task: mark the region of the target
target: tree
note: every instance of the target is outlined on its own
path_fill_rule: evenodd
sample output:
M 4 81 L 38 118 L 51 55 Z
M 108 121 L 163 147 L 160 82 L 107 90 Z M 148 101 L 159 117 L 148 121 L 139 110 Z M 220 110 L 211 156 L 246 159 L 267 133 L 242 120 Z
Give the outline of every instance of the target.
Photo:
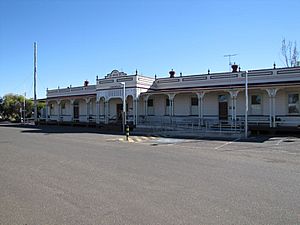
M 3 118 L 3 99 L 4 98 L 0 97 L 0 120 L 4 119 Z
M 21 95 L 12 94 L 8 94 L 4 96 L 2 100 L 2 105 L 1 102 L 1 97 L 0 100 L 0 116 L 4 119 L 12 121 L 20 121 L 23 116 L 23 113 L 21 116 L 21 111 L 25 110 L 24 109 L 24 99 L 25 101 L 25 105 L 26 105 L 25 109 L 26 113 L 26 118 L 31 118 L 33 115 L 34 106 L 34 102 L 33 99 L 25 99 L 25 97 Z M 38 102 L 37 109 L 38 107 L 38 114 L 41 109 L 45 107 L 45 102 Z
M 298 63 L 299 53 L 297 49 L 297 43 L 295 40 L 293 44 L 292 40 L 287 42 L 285 38 L 282 40 L 281 53 L 284 59 L 285 66 L 288 67 L 294 67 L 298 66 Z
M 22 104 L 24 101 L 24 97 L 19 95 L 9 94 L 8 94 L 3 97 L 3 114 L 4 118 L 13 121 L 19 121 L 21 116 L 20 111 L 22 108 Z

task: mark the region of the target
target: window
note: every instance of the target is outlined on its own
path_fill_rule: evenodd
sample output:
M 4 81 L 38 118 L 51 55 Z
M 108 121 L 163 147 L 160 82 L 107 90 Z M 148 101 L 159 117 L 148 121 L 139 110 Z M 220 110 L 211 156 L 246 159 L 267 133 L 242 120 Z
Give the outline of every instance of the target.
M 191 100 L 191 106 L 198 106 L 198 98 L 192 97 Z
M 219 102 L 227 102 L 227 96 L 225 95 L 219 95 L 218 98 Z
M 61 108 L 64 109 L 65 109 L 65 106 L 66 108 L 64 101 L 61 105 Z
M 261 95 L 254 94 L 256 95 L 251 95 L 251 114 L 254 115 L 261 115 L 262 113 L 262 99 Z
M 170 102 L 168 98 L 166 100 L 166 106 L 170 106 Z
M 298 109 L 300 108 L 299 105 L 299 94 L 288 94 L 288 113 L 293 114 L 299 114 L 300 110 Z
M 149 107 L 153 107 L 153 99 L 148 99 L 147 106 Z
M 197 115 L 198 113 L 198 98 L 194 97 L 192 97 L 191 100 L 190 116 L 191 115 Z
M 154 108 L 153 105 L 154 107 L 154 103 L 153 99 L 148 99 L 147 103 L 148 109 L 148 115 L 154 115 Z
M 52 115 L 54 114 L 54 104 L 50 104 L 50 110 L 49 114 Z
M 251 98 L 251 104 L 254 105 L 260 105 L 261 103 L 261 96 L 259 95 L 252 95 Z

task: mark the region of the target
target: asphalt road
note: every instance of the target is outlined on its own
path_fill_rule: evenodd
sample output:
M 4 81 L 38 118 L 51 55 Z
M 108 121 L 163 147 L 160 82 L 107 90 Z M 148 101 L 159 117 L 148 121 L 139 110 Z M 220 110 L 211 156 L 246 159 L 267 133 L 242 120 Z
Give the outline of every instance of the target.
M 289 137 L 279 137 L 241 142 L 237 140 L 233 142 L 222 141 L 186 140 L 159 138 L 136 143 L 127 143 L 117 140 L 121 137 L 90 132 L 90 129 L 48 127 L 43 129 L 0 126 L 0 225 L 87 224 L 167 225 L 172 224 L 243 224 L 300 224 L 300 139 Z

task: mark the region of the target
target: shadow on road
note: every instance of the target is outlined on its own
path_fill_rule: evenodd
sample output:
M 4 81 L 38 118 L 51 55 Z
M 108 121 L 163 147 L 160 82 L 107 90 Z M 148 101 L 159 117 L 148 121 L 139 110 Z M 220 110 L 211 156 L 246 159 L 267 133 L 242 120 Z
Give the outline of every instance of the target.
M 24 133 L 39 133 L 50 134 L 71 133 L 95 133 L 104 134 L 121 135 L 122 133 L 123 132 L 117 131 L 101 130 L 101 128 L 89 127 L 70 126 L 66 126 L 46 125 L 38 125 L 30 124 L 10 123 L 0 123 L 0 127 L 6 127 L 22 129 L 21 132 Z
M 103 129 L 95 127 L 73 126 L 44 125 L 24 124 L 17 123 L 0 122 L 0 127 L 21 128 L 21 133 L 34 133 L 51 134 L 74 133 L 93 133 L 104 134 L 117 135 L 121 135 L 124 133 L 120 131 Z M 203 140 L 226 141 L 258 143 L 262 143 L 273 138 L 298 137 L 299 139 L 300 135 L 296 133 L 282 133 L 284 134 L 268 135 L 259 135 L 251 136 L 247 139 L 218 138 L 208 137 L 200 137 L 202 138 L 183 136 L 166 136 L 167 138 L 186 139 Z M 130 133 L 135 136 L 144 136 L 149 134 L 145 133 L 135 133 L 134 131 Z

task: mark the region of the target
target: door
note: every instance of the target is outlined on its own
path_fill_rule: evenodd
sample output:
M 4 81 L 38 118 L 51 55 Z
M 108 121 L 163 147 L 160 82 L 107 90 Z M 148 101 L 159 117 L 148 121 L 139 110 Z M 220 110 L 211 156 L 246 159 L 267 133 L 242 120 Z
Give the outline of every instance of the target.
M 122 120 L 123 105 L 124 104 L 117 104 L 116 111 L 117 119 L 118 121 Z
M 219 104 L 219 120 L 228 120 L 228 108 L 227 95 L 220 95 L 218 96 Z
M 75 105 L 74 106 L 74 115 L 73 113 L 74 116 L 74 120 L 78 120 L 79 118 L 79 105 L 77 104 Z
M 226 102 L 219 102 L 219 120 L 227 120 L 228 118 L 228 103 Z

